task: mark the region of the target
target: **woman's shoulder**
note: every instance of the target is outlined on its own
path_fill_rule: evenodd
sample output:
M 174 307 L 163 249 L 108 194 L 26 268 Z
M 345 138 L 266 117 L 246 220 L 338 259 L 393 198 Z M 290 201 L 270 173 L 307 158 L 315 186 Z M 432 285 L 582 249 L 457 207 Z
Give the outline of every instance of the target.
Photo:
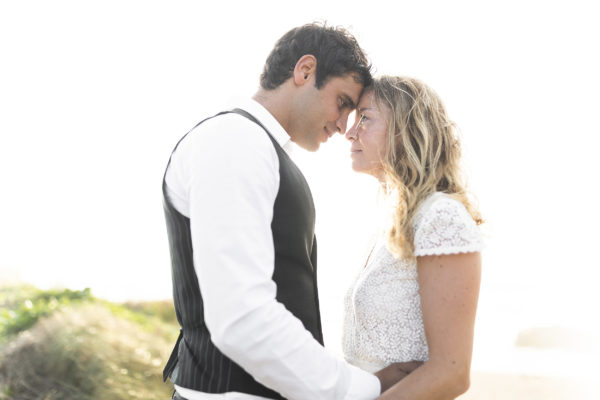
M 441 212 L 456 213 L 465 213 L 470 216 L 464 204 L 447 193 L 439 192 L 434 192 L 422 201 L 418 208 L 417 212 L 415 214 L 417 220 L 427 216 L 431 216 Z
M 436 192 L 424 200 L 416 214 L 414 227 L 415 235 L 415 256 L 423 255 L 444 254 L 478 251 L 483 247 L 482 235 L 477 225 L 463 203 L 446 193 Z

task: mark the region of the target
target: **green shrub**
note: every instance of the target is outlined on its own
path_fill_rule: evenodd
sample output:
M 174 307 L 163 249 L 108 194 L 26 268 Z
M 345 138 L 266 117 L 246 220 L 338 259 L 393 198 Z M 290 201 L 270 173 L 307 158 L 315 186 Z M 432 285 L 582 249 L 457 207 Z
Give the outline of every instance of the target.
M 100 399 L 169 399 L 173 386 L 162 382 L 162 369 L 173 344 L 171 340 L 149 333 L 132 322 L 116 316 L 103 305 L 90 303 L 64 308 L 48 317 L 42 318 L 30 329 L 22 332 L 4 348 L 0 364 L 0 393 L 5 392 L 5 398 L 24 400 L 43 399 L 51 400 Z
M 2 288 L 0 300 L 0 337 L 7 337 L 18 333 L 29 328 L 35 324 L 38 319 L 49 315 L 63 307 L 88 301 L 93 300 L 89 287 L 83 290 L 73 290 L 67 289 L 42 291 L 29 286 L 12 288 Z
M 172 392 L 172 384 L 162 382 L 162 369 L 171 351 L 179 330 L 171 301 L 160 301 L 117 304 L 94 298 L 88 289 L 80 290 L 54 290 L 44 291 L 25 285 L 17 287 L 0 287 L 0 395 L 0 399 L 25 400 L 42 399 L 47 400 L 104 399 L 168 399 Z

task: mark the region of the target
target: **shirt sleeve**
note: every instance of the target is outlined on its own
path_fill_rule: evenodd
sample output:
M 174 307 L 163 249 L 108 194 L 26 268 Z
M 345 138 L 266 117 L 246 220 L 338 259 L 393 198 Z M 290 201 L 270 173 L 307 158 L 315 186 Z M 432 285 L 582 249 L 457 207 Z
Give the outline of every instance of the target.
M 420 256 L 450 254 L 477 252 L 482 250 L 483 246 L 481 231 L 462 203 L 454 199 L 446 197 L 441 197 L 433 202 L 427 209 L 422 211 L 421 219 L 416 223 L 415 236 L 415 256 Z
M 189 195 L 188 204 L 195 266 L 204 303 L 205 320 L 213 342 L 222 352 L 251 374 L 257 381 L 291 399 L 373 399 L 379 395 L 380 387 L 378 379 L 373 375 L 353 367 L 332 355 L 314 339 L 298 319 L 276 300 L 276 285 L 272 278 L 274 267 L 274 249 L 271 227 L 274 203 L 279 187 L 279 164 L 277 155 L 269 138 L 261 128 L 237 115 L 207 121 L 199 134 L 192 133 L 187 144 L 192 151 L 180 153 L 187 173 L 180 174 Z

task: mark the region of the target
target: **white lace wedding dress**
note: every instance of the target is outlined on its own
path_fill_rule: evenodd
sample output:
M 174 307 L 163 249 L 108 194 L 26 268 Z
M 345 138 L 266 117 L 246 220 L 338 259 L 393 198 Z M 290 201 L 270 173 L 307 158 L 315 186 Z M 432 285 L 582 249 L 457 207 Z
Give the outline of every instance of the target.
M 428 360 L 428 349 L 423 325 L 417 276 L 417 260 L 397 259 L 390 253 L 385 244 L 385 238 L 379 237 L 365 267 L 359 274 L 347 292 L 344 302 L 343 353 L 348 362 L 370 372 L 374 372 L 394 362 L 423 361 Z M 450 254 L 482 251 L 483 243 L 479 228 L 461 203 L 442 193 L 435 193 L 425 200 L 416 215 L 414 226 L 415 256 Z

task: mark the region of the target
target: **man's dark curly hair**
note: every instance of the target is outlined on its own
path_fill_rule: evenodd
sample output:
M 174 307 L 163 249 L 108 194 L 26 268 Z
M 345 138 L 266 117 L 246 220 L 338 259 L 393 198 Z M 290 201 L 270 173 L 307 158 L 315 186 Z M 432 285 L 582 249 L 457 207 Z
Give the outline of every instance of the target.
M 304 55 L 312 55 L 317 59 L 316 80 L 316 86 L 319 90 L 329 77 L 337 77 L 350 73 L 354 73 L 358 83 L 360 83 L 365 87 L 371 85 L 372 77 L 370 72 L 371 66 L 365 54 L 358 44 L 355 38 L 346 29 L 339 27 L 331 27 L 318 23 L 311 23 L 292 29 L 279 39 L 266 61 L 260 79 L 260 84 L 263 89 L 275 89 L 292 76 L 297 61 Z

